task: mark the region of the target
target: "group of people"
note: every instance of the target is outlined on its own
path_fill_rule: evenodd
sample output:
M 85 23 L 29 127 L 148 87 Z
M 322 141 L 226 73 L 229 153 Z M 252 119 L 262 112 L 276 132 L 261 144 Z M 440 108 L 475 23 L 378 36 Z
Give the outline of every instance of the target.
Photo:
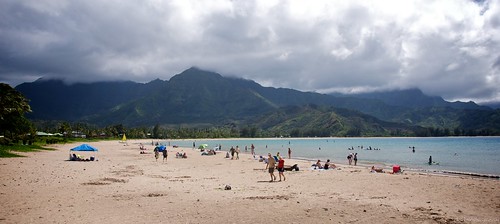
M 268 153 L 268 157 L 265 170 L 268 170 L 271 179 L 270 182 L 276 181 L 277 178 L 276 177 L 274 173 L 274 170 L 277 169 L 279 174 L 279 181 L 282 181 L 282 177 L 283 177 L 283 181 L 286 181 L 286 178 L 284 174 L 284 160 L 278 153 L 276 157 L 274 157 L 270 154 L 272 153 Z
M 229 151 L 231 155 L 231 160 L 236 159 L 239 159 L 239 155 L 240 151 L 239 146 L 235 146 L 237 147 L 235 149 L 232 145 Z M 228 156 L 229 155 L 226 155 L 226 159 Z M 235 159 L 235 154 L 236 154 L 236 158 Z
M 94 161 L 95 159 L 95 157 L 93 156 L 88 157 L 90 158 L 85 158 L 82 156 L 78 154 L 78 155 L 74 153 L 71 155 L 70 156 L 70 161 Z
M 201 152 L 201 155 L 216 155 L 216 150 L 211 149 L 209 150 L 205 150 Z
M 163 162 L 166 162 L 167 161 L 168 153 L 166 148 L 162 150 L 161 150 L 163 157 Z M 159 159 L 160 149 L 159 147 L 155 147 L 154 149 L 154 153 L 156 161 Z
M 353 160 L 354 162 L 354 164 L 356 167 L 358 158 L 357 155 L 359 153 L 349 153 L 347 157 L 349 165 L 352 165 Z
M 321 164 L 321 160 L 318 159 L 316 163 L 314 164 L 313 165 L 314 169 L 322 169 L 326 170 L 331 169 L 335 169 L 336 167 L 336 165 L 330 162 L 330 158 L 329 160 L 328 158 L 324 165 Z
M 358 149 L 373 150 L 382 150 L 379 148 L 373 148 L 370 146 L 366 148 L 365 149 L 363 145 L 359 146 L 357 146 Z M 352 146 L 347 149 L 349 150 L 354 150 L 354 146 Z

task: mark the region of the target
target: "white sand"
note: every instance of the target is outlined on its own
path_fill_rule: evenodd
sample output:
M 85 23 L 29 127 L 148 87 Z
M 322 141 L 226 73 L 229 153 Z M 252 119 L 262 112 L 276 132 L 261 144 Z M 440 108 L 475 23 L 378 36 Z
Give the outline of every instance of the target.
M 146 146 L 151 154 L 139 154 L 138 143 L 149 141 L 129 140 L 127 147 L 117 141 L 105 141 L 90 144 L 101 150 L 96 154 L 99 161 L 89 162 L 68 162 L 69 149 L 80 144 L 54 145 L 57 150 L 22 154 L 24 158 L 0 158 L 0 200 L 2 204 L 0 211 L 0 223 L 268 223 L 472 223 L 500 223 L 500 193 L 498 180 L 410 173 L 396 175 L 372 173 L 365 167 L 340 166 L 340 170 L 314 171 L 309 169 L 310 161 L 286 160 L 287 165 L 298 163 L 301 170 L 297 172 L 285 172 L 286 181 L 269 183 L 269 174 L 264 170 L 265 164 L 253 159 L 249 154 L 240 154 L 240 160 L 224 159 L 225 152 L 212 156 L 202 156 L 194 149 L 184 149 L 190 158 L 176 159 L 174 153 L 183 150 L 170 148 L 168 162 L 155 161 L 151 145 Z M 233 190 L 223 190 L 228 183 Z M 93 154 L 85 152 L 81 155 L 89 156 Z

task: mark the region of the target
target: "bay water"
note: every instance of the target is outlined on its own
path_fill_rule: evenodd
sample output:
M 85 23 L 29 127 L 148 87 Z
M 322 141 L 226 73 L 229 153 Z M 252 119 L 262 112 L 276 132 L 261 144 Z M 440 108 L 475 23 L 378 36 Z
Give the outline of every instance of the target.
M 292 158 L 314 161 L 319 159 L 323 162 L 329 159 L 335 163 L 347 164 L 347 155 L 351 153 L 358 153 L 358 165 L 370 166 L 389 167 L 393 165 L 399 165 L 404 169 L 431 172 L 453 171 L 483 174 L 500 175 L 500 137 L 441 137 L 409 138 L 333 138 L 284 138 L 250 139 L 177 140 L 160 142 L 161 144 L 191 148 L 195 145 L 208 144 L 208 148 L 214 148 L 220 144 L 223 150 L 228 150 L 232 146 L 239 146 L 241 152 L 250 154 L 250 147 L 253 143 L 257 155 L 265 156 L 269 153 L 275 155 L 279 152 L 286 160 L 288 156 L 288 148 L 292 149 Z M 432 155 L 433 165 L 427 164 Z

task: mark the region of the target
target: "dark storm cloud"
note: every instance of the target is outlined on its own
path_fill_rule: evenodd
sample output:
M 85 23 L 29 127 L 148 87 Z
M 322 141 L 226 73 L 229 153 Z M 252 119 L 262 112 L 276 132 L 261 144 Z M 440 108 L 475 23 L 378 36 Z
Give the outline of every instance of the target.
M 14 85 L 41 77 L 58 77 L 70 81 L 129 80 L 145 82 L 158 78 L 166 79 L 192 66 L 196 66 L 226 75 L 239 76 L 254 80 L 264 85 L 322 92 L 340 91 L 353 92 L 418 87 L 428 94 L 443 96 L 450 100 L 500 101 L 499 53 L 500 33 L 500 7 L 498 1 L 470 1 L 466 0 L 434 1 L 382 1 L 378 2 L 356 1 L 227 1 L 165 1 L 159 0 L 137 1 L 65 1 L 61 0 L 33 1 L 3 0 L 0 5 L 0 80 Z

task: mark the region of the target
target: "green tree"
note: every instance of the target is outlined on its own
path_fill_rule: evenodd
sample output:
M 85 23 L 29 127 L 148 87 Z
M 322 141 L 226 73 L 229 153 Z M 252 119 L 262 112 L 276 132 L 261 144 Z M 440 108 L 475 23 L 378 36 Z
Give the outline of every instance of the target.
M 66 137 L 72 136 L 71 135 L 71 130 L 72 132 L 71 125 L 67 122 L 63 122 L 59 124 L 59 126 L 58 131 Z
M 35 135 L 35 130 L 33 124 L 29 120 L 24 117 L 25 113 L 31 112 L 31 109 L 29 105 L 29 101 L 20 93 L 8 85 L 4 83 L 0 83 L 0 133 L 9 139 L 17 141 L 18 140 L 27 138 L 29 133 L 32 139 Z
M 152 133 L 153 131 L 152 136 L 154 138 L 159 138 L 160 136 L 160 130 L 161 132 L 159 124 L 156 124 L 154 127 Z

